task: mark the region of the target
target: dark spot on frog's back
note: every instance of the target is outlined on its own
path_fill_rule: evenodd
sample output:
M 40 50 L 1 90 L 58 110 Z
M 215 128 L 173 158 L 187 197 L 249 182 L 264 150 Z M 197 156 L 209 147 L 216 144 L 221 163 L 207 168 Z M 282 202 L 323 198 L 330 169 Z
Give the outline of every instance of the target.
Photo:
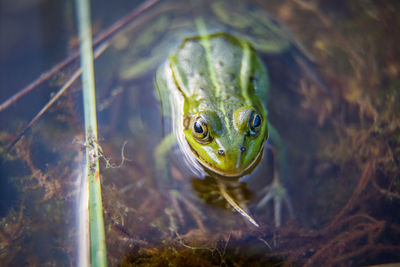
M 225 156 L 225 151 L 223 149 L 219 149 L 218 152 L 219 155 L 224 156 Z
M 241 145 L 240 150 L 242 154 L 246 151 L 246 147 L 242 146 Z
M 234 73 L 227 73 L 226 76 L 228 81 L 230 82 L 234 82 L 236 78 L 236 74 Z

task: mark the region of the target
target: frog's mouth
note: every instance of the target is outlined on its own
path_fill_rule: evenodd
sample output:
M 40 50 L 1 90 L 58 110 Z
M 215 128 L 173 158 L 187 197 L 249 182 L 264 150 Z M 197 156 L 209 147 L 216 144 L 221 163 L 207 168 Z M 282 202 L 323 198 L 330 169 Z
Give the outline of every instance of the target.
M 258 164 L 262 158 L 264 150 L 264 146 L 261 148 L 259 152 L 254 158 L 248 165 L 246 168 L 239 170 L 230 171 L 220 169 L 216 167 L 212 164 L 207 161 L 206 161 L 200 157 L 198 153 L 189 145 L 189 146 L 191 150 L 195 156 L 198 162 L 204 167 L 205 171 L 211 175 L 214 174 L 223 177 L 234 178 L 241 177 L 250 173 L 251 173 Z

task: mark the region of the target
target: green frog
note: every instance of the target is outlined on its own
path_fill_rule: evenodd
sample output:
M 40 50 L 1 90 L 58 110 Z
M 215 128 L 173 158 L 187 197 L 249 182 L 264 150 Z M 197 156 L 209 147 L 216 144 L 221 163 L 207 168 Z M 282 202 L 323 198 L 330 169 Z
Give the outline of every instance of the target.
M 156 84 L 161 96 L 162 103 L 169 101 L 170 105 L 174 132 L 170 138 L 177 138 L 179 146 L 187 161 L 192 167 L 196 166 L 198 170 L 202 168 L 209 174 L 218 178 L 223 177 L 238 178 L 250 172 L 260 160 L 264 151 L 264 144 L 269 136 L 269 126 L 267 114 L 267 109 L 269 81 L 266 68 L 255 49 L 249 43 L 229 34 L 223 33 L 215 33 L 186 38 L 175 53 L 158 69 L 156 76 Z M 264 199 L 271 198 L 280 203 L 286 196 L 285 191 L 277 178 Z M 164 159 L 165 155 L 158 153 L 156 161 Z M 162 151 L 169 151 L 162 146 L 174 143 L 170 141 L 161 145 Z M 280 226 L 280 217 L 275 224 Z
M 186 150 L 190 150 L 189 157 L 194 157 L 206 170 L 222 176 L 233 177 L 238 177 L 247 172 L 262 155 L 263 145 L 268 137 L 268 122 L 266 108 L 266 101 L 268 86 L 268 78 L 265 67 L 255 50 L 246 42 L 232 35 L 224 33 L 188 37 L 184 40 L 176 54 L 170 56 L 167 62 L 161 66 L 156 75 L 156 85 L 160 92 L 162 101 L 170 101 L 174 116 L 174 130 L 181 146 L 187 144 Z
M 156 168 L 161 179 L 168 184 L 168 170 L 166 156 L 176 143 L 190 168 L 195 170 L 201 175 L 209 175 L 220 181 L 227 180 L 236 180 L 252 172 L 263 157 L 265 147 L 270 148 L 272 141 L 276 170 L 271 185 L 262 190 L 264 196 L 260 202 L 259 207 L 272 199 L 275 203 L 275 226 L 281 226 L 281 203 L 286 203 L 291 214 L 291 208 L 287 193 L 280 181 L 281 174 L 287 166 L 282 142 L 275 128 L 269 123 L 267 109 L 269 85 L 268 69 L 258 53 L 280 54 L 295 47 L 295 42 L 273 21 L 255 7 L 250 8 L 239 3 L 235 6 L 228 2 L 218 1 L 200 6 L 201 14 L 196 14 L 191 18 L 165 12 L 157 14 L 151 27 L 155 30 L 149 36 L 146 32 L 138 35 L 136 43 L 142 45 L 156 41 L 156 45 L 141 62 L 137 60 L 134 66 L 124 68 L 121 74 L 122 79 L 128 80 L 141 75 L 150 66 L 157 66 L 155 81 L 164 115 L 170 115 L 172 130 L 157 148 L 155 154 Z M 235 203 L 234 198 L 228 194 L 222 181 L 219 188 L 225 199 L 256 226 L 259 225 L 249 217 L 244 209 Z M 164 36 L 162 42 L 156 39 L 166 31 L 170 36 Z M 164 29 L 165 25 L 174 30 L 172 34 Z M 243 14 L 244 10 L 248 10 L 248 15 Z

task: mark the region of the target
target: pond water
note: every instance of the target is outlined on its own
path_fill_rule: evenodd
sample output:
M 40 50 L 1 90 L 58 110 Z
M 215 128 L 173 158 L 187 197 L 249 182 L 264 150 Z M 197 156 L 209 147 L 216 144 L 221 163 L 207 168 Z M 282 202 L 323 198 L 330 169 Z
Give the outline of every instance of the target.
M 95 62 L 99 144 L 102 150 L 100 161 L 108 262 L 110 266 L 152 265 L 165 266 L 256 265 L 356 266 L 400 262 L 400 173 L 399 169 L 400 151 L 400 50 L 398 46 L 400 26 L 398 1 L 292 1 L 239 1 L 223 7 L 222 14 L 209 2 L 159 1 L 138 15 L 114 37 L 103 41 L 108 47 Z M 0 5 L 0 192 L 0 259 L 3 265 L 77 265 L 79 252 L 78 211 L 79 189 L 84 169 L 84 131 L 82 99 L 79 80 L 34 124 L 14 146 L 9 147 L 30 121 L 78 68 L 79 62 L 75 60 L 7 107 L 3 103 L 25 86 L 76 51 L 78 47 L 74 7 L 69 1 L 31 1 L 21 4 L 1 0 Z M 155 151 L 170 130 L 170 117 L 163 116 L 154 83 L 155 71 L 179 45 L 185 37 L 196 35 L 197 30 L 192 18 L 202 15 L 210 29 L 238 34 L 253 45 L 266 65 L 270 79 L 268 120 L 279 132 L 287 151 L 286 179 L 281 180 L 288 193 L 295 216 L 283 205 L 281 226 L 276 228 L 273 202 L 258 209 L 257 204 L 263 196 L 262 189 L 271 183 L 276 166 L 273 153 L 266 148 L 263 158 L 250 174 L 240 179 L 223 180 L 228 193 L 261 227 L 256 227 L 232 208 L 218 187 L 219 181 L 212 175 L 200 175 L 185 164 L 182 153 L 176 145 L 165 157 L 169 182 L 161 182 L 156 168 Z M 107 1 L 97 1 L 92 8 L 93 35 L 98 37 L 112 24 L 137 8 L 143 1 L 119 1 L 110 8 Z M 264 31 L 273 27 L 280 34 Z

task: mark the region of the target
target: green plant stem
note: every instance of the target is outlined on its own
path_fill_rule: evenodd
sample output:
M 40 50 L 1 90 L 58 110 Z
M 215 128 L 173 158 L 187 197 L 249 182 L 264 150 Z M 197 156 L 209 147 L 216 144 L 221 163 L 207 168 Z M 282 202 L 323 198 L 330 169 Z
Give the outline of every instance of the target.
M 78 17 L 78 23 L 80 42 L 82 78 L 83 101 L 84 109 L 86 157 L 86 176 L 89 186 L 89 222 L 90 244 L 90 257 L 92 266 L 107 266 L 106 254 L 105 237 L 100 178 L 98 156 L 97 127 L 95 93 L 94 74 L 93 62 L 92 39 L 90 17 L 90 9 L 88 0 L 75 0 L 76 4 Z

